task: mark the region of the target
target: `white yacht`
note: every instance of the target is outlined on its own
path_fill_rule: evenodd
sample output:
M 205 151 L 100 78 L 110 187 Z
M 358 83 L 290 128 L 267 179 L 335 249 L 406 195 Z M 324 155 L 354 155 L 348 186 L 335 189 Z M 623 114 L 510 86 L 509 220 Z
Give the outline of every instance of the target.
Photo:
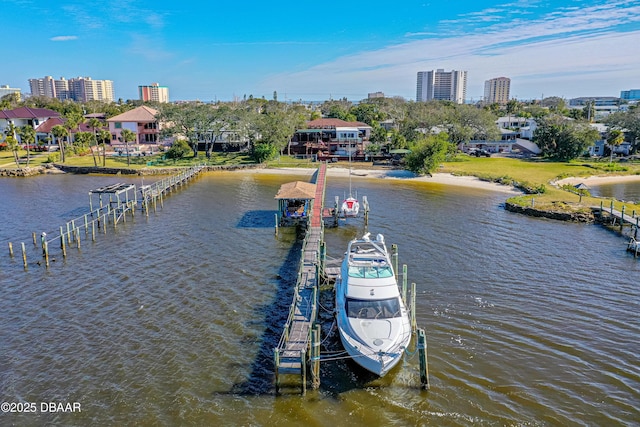
M 407 307 L 402 299 L 394 273 L 390 257 L 382 235 L 378 234 L 375 240 L 370 240 L 370 232 L 360 239 L 355 239 L 350 242 L 342 264 L 340 278 L 336 284 L 336 313 L 338 329 L 343 346 L 354 361 L 372 373 L 383 376 L 400 361 L 411 340 L 411 328 Z

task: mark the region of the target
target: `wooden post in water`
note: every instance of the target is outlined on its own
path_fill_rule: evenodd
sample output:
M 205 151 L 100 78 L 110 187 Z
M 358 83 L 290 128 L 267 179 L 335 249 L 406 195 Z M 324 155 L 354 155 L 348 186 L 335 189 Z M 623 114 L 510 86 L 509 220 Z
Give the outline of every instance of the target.
M 278 232 L 278 214 L 274 214 L 275 218 L 275 233 L 277 236 Z
M 63 232 L 63 228 L 61 225 L 60 229 L 60 233 L 61 247 L 64 259 L 65 257 L 66 259 L 66 250 L 65 237 Z
M 103 216 L 103 232 L 105 235 L 107 231 L 106 227 L 107 221 L 107 216 L 106 212 Z
M 311 343 L 312 347 L 311 352 L 311 363 L 312 385 L 313 389 L 319 388 L 320 384 L 320 368 L 319 370 L 320 362 L 320 325 L 317 323 L 311 332 Z
M 21 242 L 22 253 L 23 263 L 24 269 L 27 269 L 27 263 L 26 250 L 24 242 Z
M 71 239 L 70 226 L 69 222 L 66 223 L 67 235 L 67 240 L 70 245 L 71 243 Z
M 85 231 L 85 235 L 88 234 L 88 219 L 86 213 L 84 216 L 84 223 Z
M 33 232 L 32 235 L 33 241 L 33 245 L 36 246 L 37 246 L 36 236 L 36 232 Z
M 96 242 L 95 241 L 95 235 L 96 237 L 95 228 L 95 221 L 92 221 L 92 241 Z
M 403 270 L 402 289 L 402 295 L 403 301 L 406 306 L 407 302 L 407 265 L 403 263 Z
M 417 328 L 416 313 L 416 284 L 414 281 L 411 285 L 411 300 L 410 307 L 411 323 L 412 333 L 415 333 Z
M 300 353 L 301 375 L 301 389 L 302 395 L 306 395 L 306 354 L 304 348 Z
M 398 279 L 398 248 L 397 244 L 392 244 L 392 259 L 396 280 Z
M 275 387 L 276 395 L 280 394 L 279 393 L 280 386 L 279 375 L 279 353 L 278 348 L 274 348 L 274 357 L 275 377 Z
M 422 328 L 418 330 L 418 347 L 420 367 L 421 389 L 429 389 L 428 365 L 427 358 L 427 345 L 425 332 Z
M 43 243 L 43 248 L 45 260 L 45 264 L 48 269 L 49 266 L 49 261 L 48 244 L 46 240 Z
M 76 228 L 75 231 L 75 237 L 77 245 L 77 248 L 80 249 L 81 245 L 80 241 L 80 237 L 79 228 Z
M 14 256 L 13 248 L 12 243 L 13 242 L 9 242 L 8 244 L 10 257 L 13 258 Z

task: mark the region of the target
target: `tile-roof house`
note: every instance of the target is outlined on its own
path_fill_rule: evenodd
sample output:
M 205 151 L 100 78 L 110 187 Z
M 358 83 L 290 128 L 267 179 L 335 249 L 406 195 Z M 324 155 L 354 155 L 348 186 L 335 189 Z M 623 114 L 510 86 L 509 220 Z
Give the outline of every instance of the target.
M 161 127 L 156 118 L 158 111 L 152 108 L 145 106 L 141 106 L 134 109 L 107 119 L 109 130 L 112 135 L 112 143 L 116 143 L 122 141 L 121 136 L 122 129 L 128 129 L 136 133 L 136 143 L 141 144 L 157 144 L 159 140 L 160 129 Z
M 35 129 L 42 124 L 53 118 L 60 118 L 60 113 L 52 110 L 41 108 L 20 107 L 12 110 L 0 110 L 0 132 L 4 132 L 7 126 L 11 123 L 17 128 L 26 125 L 32 126 Z

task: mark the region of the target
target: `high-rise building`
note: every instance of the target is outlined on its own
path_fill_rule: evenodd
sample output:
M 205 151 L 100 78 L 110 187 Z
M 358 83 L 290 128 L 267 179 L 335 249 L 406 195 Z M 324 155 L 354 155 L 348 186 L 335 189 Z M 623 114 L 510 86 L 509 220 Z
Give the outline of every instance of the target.
M 169 91 L 167 86 L 161 86 L 157 83 L 153 83 L 149 86 L 138 86 L 139 94 L 139 99 L 143 101 L 150 101 L 154 102 L 165 103 L 169 102 Z
M 22 99 L 21 98 L 21 89 L 17 88 L 12 88 L 7 85 L 4 85 L 0 86 L 0 98 L 1 98 L 7 95 L 13 94 L 17 94 L 18 100 Z
M 484 90 L 484 102 L 491 104 L 497 103 L 502 105 L 506 105 L 510 98 L 510 79 L 506 77 L 498 77 L 485 81 Z
M 460 104 L 464 103 L 466 97 L 467 75 L 467 71 L 459 71 L 453 70 L 445 73 L 444 69 L 439 69 L 435 71 L 422 71 L 417 73 L 417 83 L 416 102 L 422 102 L 432 100 L 448 100 Z
M 29 83 L 32 96 L 41 96 L 53 98 L 57 98 L 61 100 L 70 99 L 81 102 L 96 100 L 108 102 L 113 102 L 115 98 L 113 87 L 113 82 L 110 80 L 93 80 L 89 77 L 78 77 L 67 80 L 63 77 L 57 80 L 48 75 L 43 78 L 33 79 L 29 79 Z
M 620 98 L 626 100 L 639 100 L 640 98 L 640 89 L 633 89 L 629 90 L 625 90 L 621 91 Z

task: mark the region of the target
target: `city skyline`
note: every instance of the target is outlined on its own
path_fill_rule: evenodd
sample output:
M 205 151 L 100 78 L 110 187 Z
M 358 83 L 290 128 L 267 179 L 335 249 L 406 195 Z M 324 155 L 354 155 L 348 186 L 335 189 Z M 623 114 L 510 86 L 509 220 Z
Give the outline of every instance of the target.
M 457 2 L 454 9 L 444 2 L 431 4 L 411 0 L 389 7 L 381 2 L 368 2 L 366 6 L 328 1 L 318 4 L 283 3 L 219 4 L 191 2 L 191 7 L 164 0 L 123 0 L 100 5 L 74 0 L 48 2 L 45 7 L 31 0 L 8 0 L 3 3 L 6 33 L 16 40 L 30 40 L 29 50 L 19 43 L 5 45 L 5 58 L 9 58 L 0 78 L 0 84 L 20 88 L 28 94 L 28 79 L 37 76 L 86 76 L 113 81 L 116 99 L 138 99 L 138 86 L 158 81 L 171 89 L 171 100 L 227 101 L 248 96 L 272 98 L 275 90 L 280 101 L 339 99 L 359 100 L 376 91 L 410 100 L 415 98 L 416 73 L 423 70 L 451 69 L 468 71 L 467 100 L 482 100 L 485 81 L 500 75 L 511 78 L 511 96 L 520 99 L 538 99 L 542 97 L 619 96 L 621 91 L 640 87 L 640 4 L 635 1 L 576 0 L 565 6 L 535 1 L 502 2 L 486 0 Z

